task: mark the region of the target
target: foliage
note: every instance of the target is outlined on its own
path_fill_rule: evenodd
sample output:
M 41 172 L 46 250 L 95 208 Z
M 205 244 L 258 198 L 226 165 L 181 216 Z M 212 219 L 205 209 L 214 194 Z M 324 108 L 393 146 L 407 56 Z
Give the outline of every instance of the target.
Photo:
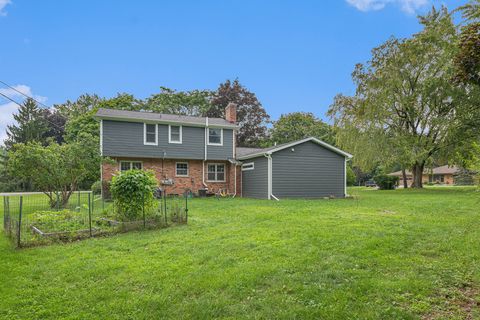
M 74 231 L 78 231 L 86 228 L 85 215 L 81 213 L 65 209 L 60 211 L 38 211 L 34 213 L 29 217 L 29 221 L 30 225 L 34 226 L 43 232 L 51 232 Z
M 476 22 L 465 26 L 462 29 L 458 43 L 459 50 L 455 57 L 455 65 L 457 69 L 456 79 L 463 83 L 471 83 L 476 85 L 480 85 L 480 22 Z
M 9 173 L 20 178 L 28 179 L 32 182 L 36 189 L 45 192 L 50 199 L 50 203 L 52 207 L 56 204 L 55 192 L 59 192 L 61 200 L 60 203 L 63 207 L 67 204 L 71 194 L 78 189 L 79 184 L 91 175 L 93 172 L 98 171 L 98 165 L 100 156 L 98 149 L 94 150 L 91 145 L 96 143 L 91 137 L 87 136 L 81 141 L 60 145 L 52 141 L 48 146 L 43 146 L 37 142 L 30 142 L 26 144 L 17 144 L 14 151 L 10 151 L 8 161 Z
M 212 107 L 207 111 L 206 116 L 211 117 L 218 117 L 223 118 L 226 106 L 231 102 L 237 104 L 237 121 L 240 128 L 236 136 L 237 146 L 255 146 L 267 137 L 267 129 L 266 125 L 270 118 L 255 94 L 242 85 L 237 78 L 233 81 L 227 80 L 219 86 L 212 99 Z
M 394 190 L 399 180 L 400 179 L 396 176 L 382 175 L 378 175 L 374 177 L 374 180 L 378 187 L 382 190 Z
M 347 168 L 347 186 L 353 186 L 357 180 L 356 177 L 355 173 L 351 167 L 351 166 L 348 165 Z
M 273 126 L 270 133 L 271 137 L 270 138 L 273 142 L 280 143 L 284 143 L 302 139 L 308 137 L 315 137 L 328 143 L 333 144 L 335 143 L 334 138 L 333 131 L 329 125 L 321 120 L 315 117 L 313 113 L 301 112 L 295 112 L 287 114 L 282 114 L 279 120 L 273 122 Z
M 91 192 L 92 190 L 93 194 L 101 194 L 102 188 L 102 181 L 98 180 L 94 182 L 91 187 Z
M 129 170 L 113 177 L 110 188 L 114 202 L 116 213 L 122 221 L 133 221 L 141 218 L 143 209 L 147 213 L 151 211 L 156 204 L 153 193 L 158 185 L 158 182 L 153 172 L 144 170 Z
M 452 64 L 456 51 L 455 41 L 457 36 L 451 17 L 445 9 L 438 11 L 434 10 L 420 20 L 425 28 L 410 39 L 401 40 L 391 39 L 373 51 L 371 60 L 365 65 L 358 64 L 352 76 L 358 88 L 354 97 L 340 95 L 335 98 L 334 104 L 330 107 L 329 114 L 335 121 L 337 140 L 341 146 L 354 154 L 356 163 L 366 169 L 381 160 L 385 165 L 399 163 L 404 168 L 410 168 L 414 176 L 413 187 L 422 187 L 422 174 L 424 167 L 430 163 L 435 156 L 443 155 L 447 159 L 455 154 L 455 150 L 471 144 L 477 137 L 480 124 L 479 94 L 477 89 L 455 84 L 452 80 L 456 71 Z
M 44 142 L 44 136 L 47 130 L 47 125 L 35 100 L 27 98 L 22 104 L 18 110 L 18 113 L 13 115 L 16 124 L 12 125 L 7 125 L 7 138 L 4 143 L 7 149 L 8 150 L 12 149 L 15 144 L 20 143 L 25 143 L 35 141 Z
M 206 113 L 212 106 L 210 102 L 210 98 L 214 94 L 210 91 L 206 90 L 176 91 L 165 87 L 160 87 L 160 93 L 154 94 L 145 100 L 144 104 L 146 110 L 162 113 L 195 116 L 201 116 Z

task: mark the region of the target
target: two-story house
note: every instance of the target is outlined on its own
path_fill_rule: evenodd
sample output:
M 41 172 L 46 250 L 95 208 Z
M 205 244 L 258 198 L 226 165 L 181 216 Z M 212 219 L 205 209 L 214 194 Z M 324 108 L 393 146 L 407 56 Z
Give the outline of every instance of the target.
M 235 133 L 238 128 L 236 124 L 236 108 L 235 104 L 229 104 L 226 109 L 226 119 L 201 117 L 106 109 L 99 109 L 96 116 L 100 121 L 101 152 L 103 157 L 108 157 L 114 160 L 115 164 L 107 163 L 102 164 L 102 180 L 111 180 L 112 176 L 118 172 L 135 168 L 140 169 L 149 169 L 153 171 L 165 190 L 170 194 L 180 194 L 189 189 L 196 193 L 201 189 L 207 189 L 214 192 L 221 190 L 232 194 L 239 193 L 240 182 L 236 183 L 235 179 L 240 180 L 240 170 L 235 159 Z
M 231 195 L 268 199 L 291 198 L 345 197 L 347 193 L 346 184 L 346 167 L 351 155 L 318 139 L 312 137 L 268 148 L 236 148 L 235 135 L 238 128 L 236 121 L 236 105 L 232 103 L 226 107 L 224 119 L 105 109 L 98 110 L 96 117 L 100 120 L 101 154 L 112 159 L 114 163 L 106 162 L 102 164 L 102 181 L 110 181 L 114 175 L 130 169 L 148 169 L 154 172 L 163 189 L 169 194 L 182 194 L 187 188 L 196 194 L 203 189 L 213 192 L 222 191 Z

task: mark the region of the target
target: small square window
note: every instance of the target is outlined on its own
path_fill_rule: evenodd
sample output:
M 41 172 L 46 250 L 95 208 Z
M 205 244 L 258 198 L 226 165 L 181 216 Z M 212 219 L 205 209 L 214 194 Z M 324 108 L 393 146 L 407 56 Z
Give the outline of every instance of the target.
M 215 128 L 209 128 L 208 143 L 208 144 L 213 145 L 222 145 L 223 143 L 223 129 Z
M 188 168 L 188 163 L 184 162 L 177 162 L 176 165 L 176 176 L 187 176 L 189 175 Z
M 176 126 L 170 125 L 169 128 L 169 143 L 182 143 L 182 127 L 180 126 Z
M 136 161 L 121 161 L 120 164 L 120 170 L 121 172 L 129 170 L 136 169 L 141 170 L 143 166 L 142 167 L 142 162 Z

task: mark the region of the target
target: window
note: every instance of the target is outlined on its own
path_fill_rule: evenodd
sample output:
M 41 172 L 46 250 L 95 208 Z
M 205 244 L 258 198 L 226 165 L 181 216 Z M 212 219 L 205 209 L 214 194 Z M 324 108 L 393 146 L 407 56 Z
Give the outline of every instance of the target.
M 144 144 L 147 145 L 157 145 L 157 132 L 158 128 L 156 124 L 151 124 L 145 123 L 144 126 Z
M 182 143 L 182 126 L 179 126 L 169 125 L 169 143 Z
M 215 128 L 209 128 L 208 133 L 209 131 L 208 140 L 208 144 L 211 145 L 223 145 L 223 129 Z
M 133 169 L 137 169 L 141 170 L 142 168 L 142 162 L 138 161 L 121 161 L 120 164 L 120 171 L 125 171 Z
M 176 176 L 178 176 L 183 177 L 181 176 L 187 177 L 189 174 L 188 167 L 188 163 L 186 162 L 177 162 L 176 165 Z
M 245 171 L 254 170 L 254 163 L 252 162 L 250 163 L 244 163 L 242 166 L 242 171 Z
M 224 182 L 225 180 L 225 165 L 223 164 L 208 164 L 208 168 L 207 173 L 208 174 L 207 179 L 208 181 L 219 182 Z

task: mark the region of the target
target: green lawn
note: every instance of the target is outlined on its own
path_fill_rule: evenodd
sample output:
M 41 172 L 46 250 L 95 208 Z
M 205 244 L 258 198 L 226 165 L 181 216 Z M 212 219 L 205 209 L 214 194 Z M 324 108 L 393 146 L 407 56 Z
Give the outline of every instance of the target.
M 7 319 L 142 319 L 176 318 L 193 319 L 225 318 L 344 319 L 480 319 L 480 194 L 472 188 L 449 188 L 414 190 L 381 191 L 360 189 L 349 190 L 356 195 L 356 200 L 283 200 L 279 202 L 247 199 L 196 199 L 191 202 L 189 225 L 142 232 L 133 232 L 106 238 L 96 238 L 69 244 L 14 250 L 4 237 L 0 237 L 0 317 Z

